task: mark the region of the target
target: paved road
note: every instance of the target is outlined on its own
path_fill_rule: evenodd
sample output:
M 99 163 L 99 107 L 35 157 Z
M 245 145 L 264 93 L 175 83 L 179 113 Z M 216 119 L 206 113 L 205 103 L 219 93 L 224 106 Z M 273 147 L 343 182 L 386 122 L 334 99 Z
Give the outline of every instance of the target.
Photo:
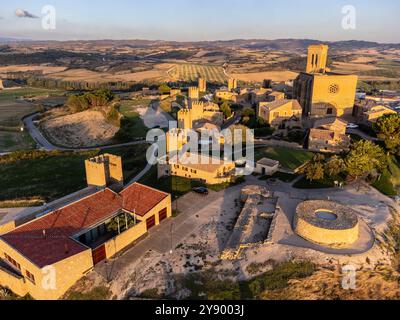
M 36 126 L 33 119 L 39 114 L 37 113 L 27 117 L 23 120 L 26 128 L 30 134 L 33 139 L 35 140 L 39 147 L 45 150 L 50 151 L 58 150 L 63 151 L 87 151 L 100 149 L 101 150 L 119 147 L 129 146 L 141 144 L 145 144 L 149 143 L 144 140 L 118 144 L 103 146 L 99 147 L 79 148 L 69 148 L 59 147 L 54 145 L 47 140 Z
M 379 139 L 372 137 L 367 134 L 359 129 L 347 129 L 346 133 L 349 134 L 353 134 L 358 136 L 365 140 L 368 140 L 374 142 L 380 141 Z
M 239 121 L 241 117 L 241 113 L 240 112 L 236 112 L 238 113 L 232 118 L 222 125 L 221 128 L 222 130 L 226 129 L 235 124 Z
M 175 209 L 178 201 L 178 207 L 180 214 L 176 217 L 167 220 L 150 230 L 148 236 L 134 246 L 126 250 L 120 255 L 113 259 L 101 263 L 95 266 L 96 271 L 109 281 L 111 281 L 131 263 L 141 258 L 144 254 L 150 250 L 155 251 L 161 254 L 168 254 L 170 250 L 174 248 L 193 233 L 195 227 L 201 223 L 201 217 L 196 217 L 197 213 L 204 209 L 204 201 L 206 200 L 208 206 L 212 206 L 216 201 L 220 201 L 225 193 L 224 191 L 216 192 L 211 191 L 209 195 L 205 197 L 194 193 L 189 193 L 172 203 L 172 208 Z M 234 198 L 233 193 L 229 194 Z

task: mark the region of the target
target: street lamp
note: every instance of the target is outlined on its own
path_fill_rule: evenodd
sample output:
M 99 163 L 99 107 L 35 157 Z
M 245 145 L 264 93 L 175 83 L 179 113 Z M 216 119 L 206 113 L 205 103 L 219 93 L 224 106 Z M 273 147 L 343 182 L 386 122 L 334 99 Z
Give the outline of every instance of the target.
M 171 223 L 170 234 L 170 254 L 174 253 L 173 252 L 173 225 L 175 224 Z

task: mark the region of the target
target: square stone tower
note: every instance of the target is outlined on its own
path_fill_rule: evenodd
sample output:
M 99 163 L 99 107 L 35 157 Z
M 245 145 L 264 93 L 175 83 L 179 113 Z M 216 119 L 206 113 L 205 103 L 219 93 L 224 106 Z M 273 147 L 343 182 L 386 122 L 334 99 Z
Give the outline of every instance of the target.
M 309 73 L 325 73 L 327 70 L 326 65 L 327 67 L 328 49 L 329 49 L 328 45 L 311 45 L 308 49 L 308 54 L 307 67 L 306 72 Z
M 206 92 L 206 80 L 203 78 L 199 78 L 198 80 L 198 84 L 199 92 L 203 92 L 202 93 Z
M 123 175 L 122 162 L 121 157 L 110 154 L 104 154 L 99 156 L 85 160 L 86 176 L 88 185 L 91 186 L 106 187 L 115 184 L 123 185 Z
M 233 91 L 233 90 L 237 89 L 238 85 L 237 84 L 237 79 L 230 78 L 228 81 L 228 89 L 229 91 Z
M 191 99 L 198 100 L 199 98 L 199 88 L 197 87 L 189 87 L 188 90 L 188 98 Z

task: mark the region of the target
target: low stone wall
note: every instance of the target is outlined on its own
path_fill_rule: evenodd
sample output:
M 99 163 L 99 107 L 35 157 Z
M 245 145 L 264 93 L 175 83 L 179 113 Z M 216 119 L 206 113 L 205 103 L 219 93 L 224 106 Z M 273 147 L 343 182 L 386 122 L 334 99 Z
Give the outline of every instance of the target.
M 147 233 L 147 230 L 145 221 L 142 221 L 135 226 L 117 236 L 105 243 L 106 253 L 106 258 L 110 258 L 140 238 Z
M 359 238 L 359 222 L 357 214 L 351 208 L 332 201 L 314 200 L 300 203 L 296 210 L 294 225 L 295 232 L 303 238 L 311 242 L 327 246 L 343 246 L 355 243 Z M 331 214 L 337 218 L 332 219 L 327 219 L 319 216 L 316 214 L 322 212 L 326 212 Z

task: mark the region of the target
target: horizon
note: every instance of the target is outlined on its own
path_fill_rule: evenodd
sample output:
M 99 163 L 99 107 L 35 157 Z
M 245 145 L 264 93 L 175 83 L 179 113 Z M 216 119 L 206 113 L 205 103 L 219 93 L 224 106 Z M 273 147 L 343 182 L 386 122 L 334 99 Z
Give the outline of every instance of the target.
M 143 41 L 154 42 L 187 43 L 221 42 L 244 41 L 311 41 L 325 43 L 353 42 L 375 43 L 382 45 L 400 45 L 400 41 L 398 42 L 383 42 L 367 40 L 358 39 L 338 40 L 330 41 L 332 40 L 326 40 L 306 38 L 276 38 L 272 39 L 264 38 L 237 38 L 227 39 L 205 40 L 177 40 L 155 39 L 137 38 L 115 39 L 103 38 L 105 39 L 70 39 L 62 40 L 44 39 L 40 40 L 24 38 L 16 38 L 4 36 L 0 34 L 0 41 L 23 42 L 78 42 L 85 41 L 90 42 L 113 41 Z
M 139 40 L 189 42 L 243 40 L 310 39 L 331 42 L 356 40 L 383 43 L 400 43 L 400 35 L 396 32 L 400 27 L 400 23 L 396 16 L 400 9 L 400 2 L 391 0 L 353 0 L 350 5 L 354 8 L 354 28 L 343 28 L 342 21 L 350 13 L 344 9 L 350 4 L 343 0 L 330 1 L 321 7 L 319 0 L 299 0 L 294 10 L 290 0 L 284 0 L 278 3 L 259 0 L 220 0 L 216 2 L 209 0 L 194 1 L 172 0 L 167 3 L 157 0 L 151 2 L 116 0 L 111 3 L 104 0 L 93 3 L 88 2 L 82 3 L 77 0 L 72 0 L 67 3 L 59 0 L 54 0 L 50 3 L 40 0 L 34 1 L 20 0 L 12 3 L 4 3 L 0 9 L 0 23 L 1 37 L 37 41 Z M 43 29 L 42 23 L 47 11 L 42 9 L 49 4 L 54 8 L 55 29 Z

